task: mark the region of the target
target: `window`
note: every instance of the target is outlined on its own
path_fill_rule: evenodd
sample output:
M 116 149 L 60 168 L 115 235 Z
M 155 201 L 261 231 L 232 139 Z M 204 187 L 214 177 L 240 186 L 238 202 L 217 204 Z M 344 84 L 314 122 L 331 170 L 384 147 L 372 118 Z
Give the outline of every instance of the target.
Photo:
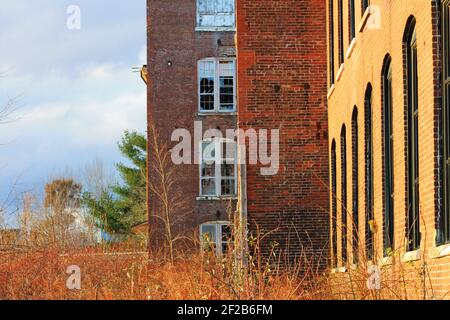
M 370 4 L 370 0 L 362 0 L 362 15 L 364 15 L 365 11 L 369 8 Z
M 334 84 L 335 73 L 334 48 L 334 0 L 329 0 L 329 53 L 329 57 L 330 79 L 330 86 Z
M 336 182 L 337 184 L 336 167 L 336 143 L 333 138 L 331 149 L 331 195 L 332 199 L 331 216 L 331 221 L 332 243 L 332 259 L 331 264 L 333 268 L 337 267 L 337 187 Z
M 232 238 L 232 228 L 229 222 L 210 222 L 200 225 L 200 239 L 202 246 L 203 250 L 210 250 L 214 252 L 218 255 L 226 253 L 228 249 L 228 246 Z
M 358 112 L 356 106 L 353 111 L 352 118 L 352 212 L 353 220 L 352 222 L 353 226 L 352 241 L 353 263 L 356 264 L 358 263 L 359 239 L 359 208 L 358 189 L 359 185 L 358 180 L 359 169 L 358 162 Z
M 417 42 L 414 18 L 409 25 L 406 36 L 406 49 L 407 97 L 407 170 L 408 192 L 407 238 L 408 239 L 407 248 L 410 251 L 417 250 L 420 246 L 420 228 L 419 205 L 419 162 L 418 139 L 418 85 L 417 62 Z
M 346 128 L 344 124 L 341 131 L 341 237 L 342 261 L 342 265 L 345 266 L 347 259 L 347 165 L 346 142 Z
M 443 49 L 442 54 L 443 68 L 442 72 L 443 78 L 443 84 L 442 88 L 443 96 L 443 112 L 442 116 L 443 132 L 443 152 L 444 156 L 443 173 L 443 177 L 444 211 L 442 217 L 439 217 L 439 227 L 437 239 L 438 244 L 450 243 L 450 159 L 450 37 L 450 0 L 444 0 L 442 3 L 442 35 L 443 43 L 442 45 Z
M 344 55 L 343 36 L 343 0 L 338 0 L 338 26 L 339 30 L 338 31 L 339 33 L 338 37 L 339 57 L 339 62 L 340 66 L 344 61 Z
M 350 43 L 356 36 L 356 32 L 355 11 L 355 0 L 349 0 L 349 39 Z
M 236 177 L 237 173 L 236 158 L 236 144 L 234 141 L 223 139 L 202 140 L 201 147 L 200 184 L 200 192 L 201 196 L 223 196 L 228 197 L 237 195 L 237 185 Z
M 235 59 L 220 59 L 210 58 L 210 59 L 199 60 L 198 67 L 199 91 L 199 108 L 200 112 L 234 112 L 236 109 L 236 99 L 235 90 L 236 86 L 235 79 Z
M 365 200 L 366 204 L 365 213 L 365 242 L 367 259 L 372 260 L 374 256 L 373 229 L 374 219 L 374 215 L 373 211 L 374 207 L 374 196 L 373 192 L 374 188 L 373 175 L 373 147 L 372 124 L 372 86 L 369 84 L 366 88 L 364 114 L 365 112 L 365 168 L 366 172 L 365 179 Z
M 235 0 L 197 0 L 197 30 L 204 31 L 233 31 L 235 28 Z
M 384 199 L 383 222 L 383 252 L 384 256 L 388 256 L 392 253 L 394 244 L 394 185 L 393 162 L 394 143 L 393 136 L 392 109 L 392 75 L 391 60 L 389 56 L 387 56 L 384 63 L 382 84 L 383 88 L 383 95 L 382 99 L 383 105 L 382 115 L 383 123 L 383 131 L 384 135 L 383 140 L 384 146 L 383 150 L 384 174 Z

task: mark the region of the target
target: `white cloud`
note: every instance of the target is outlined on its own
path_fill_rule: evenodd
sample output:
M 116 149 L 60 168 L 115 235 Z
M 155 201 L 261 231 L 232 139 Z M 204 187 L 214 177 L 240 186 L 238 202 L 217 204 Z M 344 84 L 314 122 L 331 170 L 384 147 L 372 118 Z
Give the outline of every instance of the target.
M 128 2 L 121 0 L 78 0 L 82 15 L 82 28 L 78 31 L 71 31 L 66 28 L 66 7 L 74 1 L 66 0 L 42 0 L 38 1 L 20 0 L 0 0 L 0 38 L 6 46 L 2 46 L 0 65 L 0 106 L 9 97 L 20 96 L 19 110 L 16 114 L 17 121 L 0 127 L 0 201 L 14 179 L 20 176 L 20 191 L 41 182 L 51 173 L 69 167 L 75 169 L 98 157 L 102 158 L 108 166 L 120 160 L 117 143 L 125 129 L 144 131 L 146 126 L 146 102 L 145 87 L 138 74 L 132 72 L 131 67 L 146 63 L 146 39 L 145 0 L 135 0 Z

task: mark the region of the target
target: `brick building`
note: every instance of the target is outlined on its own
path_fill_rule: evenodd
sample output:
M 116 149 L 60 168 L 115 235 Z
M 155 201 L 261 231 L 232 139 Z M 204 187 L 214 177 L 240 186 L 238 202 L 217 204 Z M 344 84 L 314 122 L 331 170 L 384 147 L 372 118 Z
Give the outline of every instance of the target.
M 328 70 L 328 120 L 329 132 L 331 224 L 330 229 L 332 271 L 344 277 L 365 263 L 377 265 L 392 278 L 399 269 L 406 272 L 412 288 L 409 292 L 413 295 L 429 298 L 443 298 L 450 289 L 450 224 L 450 179 L 448 174 L 449 142 L 449 59 L 450 1 L 432 0 L 373 0 L 369 1 L 327 0 Z
M 290 0 L 238 0 L 237 5 L 238 92 L 238 125 L 240 129 L 279 129 L 279 171 L 274 175 L 261 174 L 261 163 L 247 166 L 246 174 L 247 196 L 247 216 L 251 231 L 258 232 L 266 237 L 262 243 L 263 252 L 268 253 L 274 248 L 283 250 L 289 257 L 288 261 L 297 260 L 304 254 L 325 265 L 328 258 L 328 157 L 327 150 L 328 132 L 326 102 L 326 1 L 318 0 L 294 1 Z
M 290 261 L 304 254 L 325 266 L 328 258 L 328 138 L 326 102 L 326 9 L 324 0 L 293 1 L 289 0 L 267 1 L 239 0 L 148 0 L 148 65 L 145 75 L 148 86 L 148 122 L 157 128 L 160 140 L 173 144 L 171 136 L 175 129 L 186 129 L 194 136 L 196 121 L 201 121 L 202 133 L 210 129 L 218 129 L 224 134 L 226 129 L 235 128 L 246 130 L 279 130 L 279 160 L 275 174 L 263 174 L 266 163 L 259 162 L 242 167 L 235 162 L 222 163 L 223 153 L 216 152 L 212 165 L 202 161 L 198 164 L 182 164 L 176 166 L 176 193 L 182 195 L 185 203 L 179 212 L 187 216 L 178 226 L 186 231 L 207 235 L 215 240 L 218 250 L 223 249 L 221 233 L 228 232 L 226 225 L 230 220 L 229 208 L 236 204 L 239 188 L 241 214 L 247 218 L 250 233 L 265 237 L 261 244 L 264 255 L 268 256 L 273 249 L 286 253 Z M 149 136 L 149 184 L 154 183 L 157 175 L 152 169 L 152 137 Z M 149 188 L 149 212 L 158 210 L 158 199 Z M 195 136 L 192 141 L 195 149 L 202 150 L 209 143 L 195 141 Z M 247 145 L 251 159 L 254 145 Z M 151 217 L 150 230 L 154 230 L 155 220 Z M 218 143 L 215 150 L 221 151 Z
M 197 134 L 203 135 L 208 129 L 217 129 L 224 134 L 226 129 L 236 128 L 236 89 L 235 60 L 236 52 L 234 44 L 235 24 L 234 1 L 220 1 L 220 6 L 213 6 L 211 1 L 199 1 L 199 7 L 196 0 L 147 0 L 148 18 L 148 63 L 146 73 L 148 92 L 148 113 L 149 133 L 152 123 L 157 128 L 159 141 L 172 147 L 176 145 L 178 138 L 172 141 L 172 134 L 177 129 L 186 129 L 192 136 L 192 144 L 203 143 L 195 140 L 194 131 L 196 126 L 202 127 Z M 183 217 L 175 227 L 190 236 L 201 229 L 203 234 L 208 234 L 212 241 L 217 242 L 218 251 L 222 247 L 221 234 L 227 232 L 229 219 L 230 207 L 234 205 L 237 191 L 236 167 L 234 163 L 221 163 L 220 159 L 213 159 L 212 163 L 195 163 L 193 154 L 192 159 L 182 164 L 173 166 L 175 173 L 174 185 L 171 191 L 171 202 L 175 198 L 182 201 L 172 208 L 177 218 Z M 152 137 L 149 135 L 149 184 L 158 184 L 158 175 L 153 171 Z M 149 213 L 159 209 L 160 201 L 149 187 Z M 151 216 L 150 231 L 159 231 L 153 227 L 157 221 Z M 216 144 L 216 158 L 220 153 L 220 145 Z M 205 141 L 202 145 L 205 149 L 209 142 Z M 195 145 L 194 151 L 201 146 Z

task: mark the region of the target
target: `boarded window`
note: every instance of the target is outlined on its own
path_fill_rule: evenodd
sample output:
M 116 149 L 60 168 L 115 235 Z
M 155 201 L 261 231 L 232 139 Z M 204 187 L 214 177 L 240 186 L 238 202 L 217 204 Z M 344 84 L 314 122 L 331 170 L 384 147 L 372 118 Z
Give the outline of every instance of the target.
M 234 0 L 197 0 L 197 28 L 235 28 L 235 4 Z

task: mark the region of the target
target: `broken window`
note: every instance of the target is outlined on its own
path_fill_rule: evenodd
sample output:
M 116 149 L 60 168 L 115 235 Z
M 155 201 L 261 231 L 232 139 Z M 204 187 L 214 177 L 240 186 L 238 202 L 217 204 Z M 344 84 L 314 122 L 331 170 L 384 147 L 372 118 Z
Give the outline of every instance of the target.
M 197 29 L 204 30 L 211 30 L 216 31 L 234 29 L 235 27 L 235 0 L 197 0 Z
M 207 140 L 202 142 L 200 176 L 200 192 L 201 196 L 235 196 L 237 192 L 236 177 L 236 173 L 237 169 L 236 164 L 236 144 L 234 141 L 222 139 L 215 139 L 213 140 Z
M 199 108 L 200 112 L 234 112 L 236 104 L 235 90 L 236 86 L 235 79 L 235 63 L 234 59 L 225 59 L 207 58 L 209 59 L 200 60 L 198 64 L 199 90 Z
M 200 225 L 200 239 L 202 246 L 203 250 L 208 251 L 214 252 L 218 255 L 226 253 L 228 249 L 228 245 L 232 239 L 232 227 L 229 222 L 210 222 Z

